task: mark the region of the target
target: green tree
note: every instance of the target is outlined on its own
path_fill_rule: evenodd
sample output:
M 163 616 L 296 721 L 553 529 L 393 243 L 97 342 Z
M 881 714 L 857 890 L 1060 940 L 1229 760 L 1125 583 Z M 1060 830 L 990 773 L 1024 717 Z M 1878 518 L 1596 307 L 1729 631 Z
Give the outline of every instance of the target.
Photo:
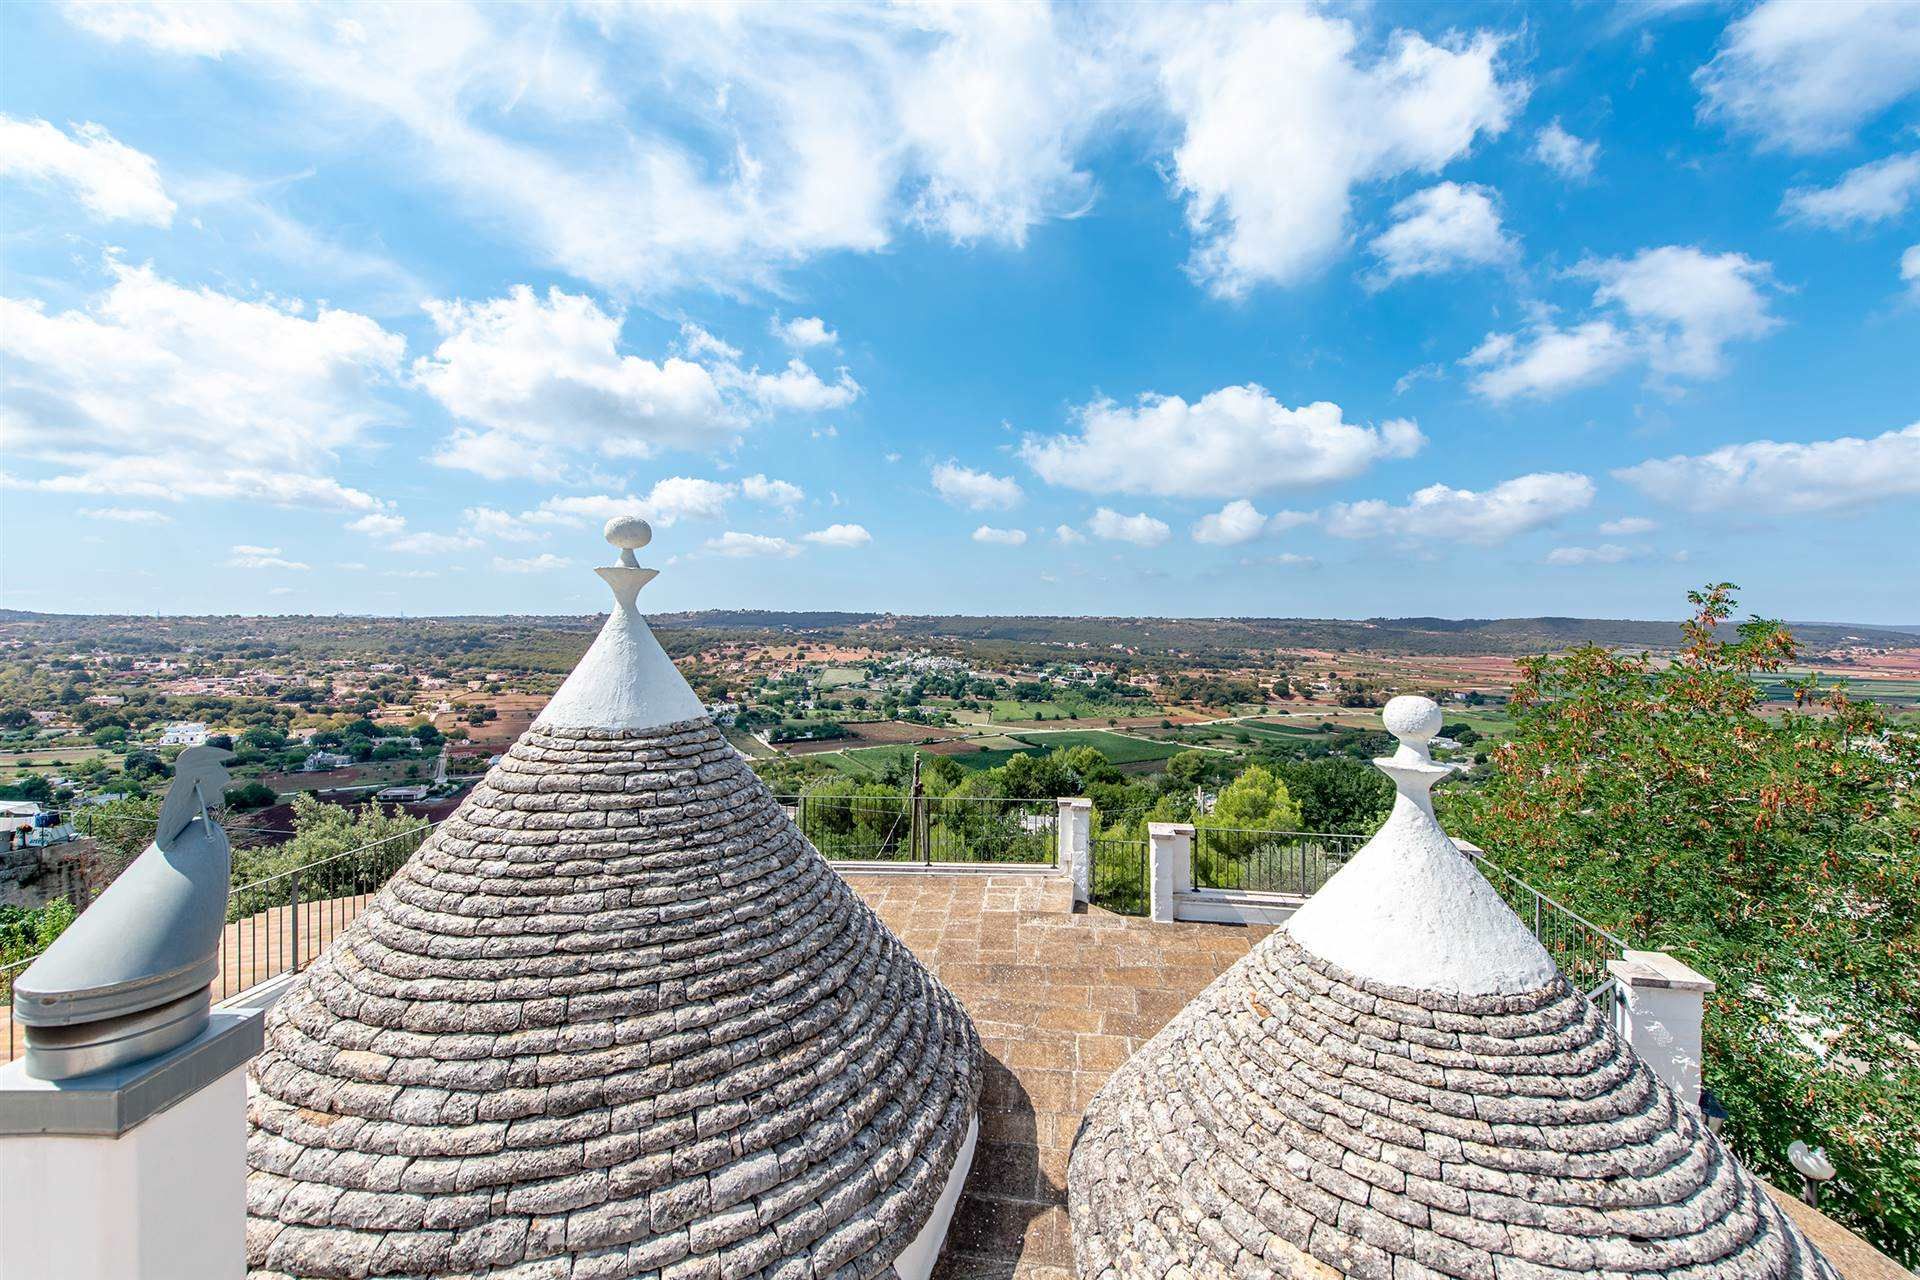
M 229 919 L 238 919 L 288 901 L 288 873 L 300 868 L 302 900 L 373 891 L 419 846 L 428 828 L 427 820 L 373 805 L 355 809 L 319 801 L 302 792 L 293 801 L 293 837 L 283 843 L 261 849 L 234 849 L 232 875 L 235 890 L 229 904 Z
M 1492 775 L 1482 786 L 1447 798 L 1452 829 L 1484 846 L 1498 863 L 1641 946 L 1671 951 L 1716 982 L 1706 1016 L 1705 1081 L 1729 1111 L 1725 1134 L 1744 1161 L 1781 1185 L 1794 1185 L 1784 1152 L 1795 1138 L 1826 1147 L 1839 1172 L 1822 1199 L 1828 1211 L 1908 1264 L 1920 1257 L 1920 825 L 1912 783 L 1920 773 L 1920 737 L 1839 688 L 1792 681 L 1794 706 L 1778 713 L 1762 706 L 1759 678 L 1793 660 L 1795 643 L 1780 623 L 1753 618 L 1727 634 L 1735 587 L 1722 583 L 1694 593 L 1681 653 L 1670 662 L 1593 647 L 1525 661 L 1512 699 L 1513 731 L 1492 753 Z
M 277 800 L 277 792 L 260 781 L 250 781 L 238 787 L 227 788 L 223 801 L 230 809 L 243 810 L 272 806 Z
M 1315 759 L 1280 761 L 1269 765 L 1301 807 L 1301 830 L 1320 832 L 1370 834 L 1390 812 L 1395 791 L 1389 779 L 1371 764 L 1339 755 Z

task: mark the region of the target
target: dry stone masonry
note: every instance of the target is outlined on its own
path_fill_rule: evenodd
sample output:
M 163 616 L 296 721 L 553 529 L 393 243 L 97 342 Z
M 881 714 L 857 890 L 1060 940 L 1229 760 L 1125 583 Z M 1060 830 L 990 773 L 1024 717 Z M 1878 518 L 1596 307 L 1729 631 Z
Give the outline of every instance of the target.
M 705 718 L 595 727 L 540 719 L 273 1011 L 254 1076 L 247 1256 L 254 1279 L 483 1276 L 532 1280 L 861 1280 L 895 1275 L 894 1260 L 926 1228 L 966 1142 L 981 1083 L 979 1040 L 963 1011 L 801 836 L 735 750 Z M 625 592 L 612 620 L 569 684 L 662 677 L 633 670 L 641 624 Z M 623 703 L 652 708 L 684 702 L 672 691 Z M 573 706 L 623 705 L 574 690 Z
M 1681 1100 L 1638 1059 L 1592 1002 L 1515 943 L 1515 930 L 1490 911 L 1497 898 L 1451 846 L 1460 868 L 1428 860 L 1444 848 L 1425 793 L 1439 771 L 1423 750 L 1438 715 L 1396 698 L 1387 722 L 1407 745 L 1383 766 L 1401 790 L 1391 819 L 1313 905 L 1220 977 L 1112 1077 L 1093 1099 L 1069 1163 L 1069 1202 L 1077 1268 L 1082 1280 L 1257 1280 L 1264 1277 L 1371 1280 L 1537 1280 L 1595 1276 L 1614 1280 L 1832 1280 L 1832 1269 L 1706 1127 L 1691 1099 Z M 1348 961 L 1336 964 L 1309 944 L 1323 938 Z M 1394 973 L 1392 982 L 1354 967 Z

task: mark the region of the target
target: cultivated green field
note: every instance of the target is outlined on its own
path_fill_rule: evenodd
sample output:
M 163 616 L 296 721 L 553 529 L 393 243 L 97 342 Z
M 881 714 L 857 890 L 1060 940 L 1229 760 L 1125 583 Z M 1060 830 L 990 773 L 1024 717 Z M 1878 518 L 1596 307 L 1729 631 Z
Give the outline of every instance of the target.
M 816 681 L 819 688 L 828 689 L 860 684 L 866 680 L 866 672 L 860 668 L 836 666 L 824 667 Z
M 1016 735 L 1018 740 L 1041 750 L 1069 749 L 1080 746 L 1092 746 L 1117 765 L 1165 760 L 1178 753 L 1180 748 L 1171 744 L 1149 741 L 1103 730 L 1029 731 Z

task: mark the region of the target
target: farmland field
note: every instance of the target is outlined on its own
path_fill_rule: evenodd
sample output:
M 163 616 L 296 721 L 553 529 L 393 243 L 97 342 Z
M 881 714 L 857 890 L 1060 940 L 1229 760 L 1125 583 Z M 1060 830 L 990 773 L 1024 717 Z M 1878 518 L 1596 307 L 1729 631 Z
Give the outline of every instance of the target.
M 9 781 L 24 773 L 60 772 L 84 761 L 99 758 L 104 759 L 110 769 L 118 769 L 121 764 L 121 757 L 107 753 L 97 746 L 88 744 L 83 746 L 55 748 L 51 746 L 32 748 L 17 752 L 0 753 L 0 778 Z
M 864 668 L 841 666 L 828 666 L 823 668 L 816 680 L 817 686 L 823 689 L 830 689 L 862 684 L 867 678 Z
M 1178 753 L 1180 748 L 1170 744 L 1150 741 L 1097 729 L 1093 730 L 1029 731 L 1016 735 L 1017 740 L 1044 751 L 1090 745 L 1118 765 L 1164 760 Z

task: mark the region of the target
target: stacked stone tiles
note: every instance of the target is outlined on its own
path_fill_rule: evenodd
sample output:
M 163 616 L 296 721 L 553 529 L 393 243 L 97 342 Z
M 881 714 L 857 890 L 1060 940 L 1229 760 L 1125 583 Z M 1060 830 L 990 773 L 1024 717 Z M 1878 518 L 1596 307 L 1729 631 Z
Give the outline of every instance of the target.
M 1214 983 L 1112 1078 L 1094 1099 L 1071 1159 L 1069 1193 L 1079 1273 L 1088 1280 L 1146 1277 L 1352 1277 L 1356 1280 L 1503 1280 L 1584 1277 L 1743 1280 L 1834 1275 L 1769 1197 L 1619 1038 L 1596 1007 L 1562 979 L 1527 995 L 1448 996 L 1357 979 L 1308 953 L 1280 930 Z
M 1069 1210 L 1082 1280 L 1257 1280 L 1268 1277 L 1374 1280 L 1531 1280 L 1594 1276 L 1615 1280 L 1833 1280 L 1834 1272 L 1703 1123 L 1627 1046 L 1599 1010 L 1560 976 L 1510 913 L 1443 839 L 1424 794 L 1441 769 L 1423 751 L 1439 713 L 1427 700 L 1395 699 L 1387 723 L 1417 748 L 1381 764 L 1401 788 L 1393 818 L 1328 886 L 1312 927 L 1296 934 L 1306 909 L 1226 972 L 1114 1074 L 1091 1102 L 1069 1164 Z M 1385 969 L 1430 974 L 1420 986 L 1365 978 L 1302 945 L 1302 935 Z
M 928 1224 L 968 1133 L 980 1085 L 980 1044 L 965 1014 L 801 836 L 733 748 L 704 718 L 631 731 L 534 726 L 271 1013 L 251 1104 L 248 1258 L 253 1277 L 460 1277 L 840 1280 L 893 1275 L 893 1260 Z

